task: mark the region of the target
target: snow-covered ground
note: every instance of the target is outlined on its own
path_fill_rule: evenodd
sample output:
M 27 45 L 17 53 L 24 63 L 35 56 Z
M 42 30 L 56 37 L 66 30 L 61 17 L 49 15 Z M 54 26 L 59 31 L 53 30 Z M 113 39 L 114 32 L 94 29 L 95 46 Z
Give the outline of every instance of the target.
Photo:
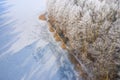
M 70 62 L 67 57 L 67 52 L 61 49 L 59 45 L 61 44 L 56 42 L 55 41 L 52 36 L 52 35 L 48 30 L 48 29 L 47 25 L 45 21 L 40 21 L 38 18 L 38 17 L 41 13 L 45 12 L 46 8 L 46 3 L 48 3 L 44 0 L 0 0 L 0 80 L 77 80 L 75 72 L 73 68 L 73 66 Z

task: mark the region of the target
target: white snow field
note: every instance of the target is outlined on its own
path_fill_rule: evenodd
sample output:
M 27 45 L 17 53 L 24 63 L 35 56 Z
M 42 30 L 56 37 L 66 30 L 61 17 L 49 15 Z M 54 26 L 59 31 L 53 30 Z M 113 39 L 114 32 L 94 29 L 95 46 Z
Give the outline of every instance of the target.
M 45 12 L 46 8 L 46 4 L 48 2 L 44 0 L 0 0 L 0 80 L 78 80 L 77 78 L 77 74 L 74 69 L 73 67 L 74 67 L 70 62 L 67 57 L 67 53 L 66 51 L 61 49 L 60 44 L 61 43 L 57 43 L 53 38 L 52 32 L 51 34 L 49 31 L 47 25 L 45 21 L 40 21 L 38 18 L 40 14 Z

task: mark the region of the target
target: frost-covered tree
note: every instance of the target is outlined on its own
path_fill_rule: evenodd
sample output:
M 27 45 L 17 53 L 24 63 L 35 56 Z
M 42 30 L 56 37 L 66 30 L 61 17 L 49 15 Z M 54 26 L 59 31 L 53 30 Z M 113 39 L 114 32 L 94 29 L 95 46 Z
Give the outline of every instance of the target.
M 65 43 L 67 47 L 69 52 L 75 57 L 78 62 L 74 64 L 76 65 L 79 63 L 79 70 L 81 77 L 82 75 L 84 79 L 89 80 L 119 80 L 120 78 L 120 0 L 48 0 L 47 5 L 48 5 L 47 12 L 48 17 L 48 21 L 56 31 L 61 37 Z M 83 74 L 84 72 L 84 76 Z

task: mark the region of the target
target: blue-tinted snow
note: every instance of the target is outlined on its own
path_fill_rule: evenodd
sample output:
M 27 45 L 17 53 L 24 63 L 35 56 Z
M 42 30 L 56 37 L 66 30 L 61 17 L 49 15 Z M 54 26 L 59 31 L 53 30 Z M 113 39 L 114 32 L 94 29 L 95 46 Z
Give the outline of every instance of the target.
M 53 38 L 51 33 L 48 30 L 46 22 L 38 20 L 38 15 L 39 17 L 40 13 L 45 12 L 46 8 L 46 1 L 44 0 L 0 0 L 0 80 L 77 80 L 75 72 L 73 68 L 73 66 L 70 62 L 67 57 L 67 52 L 61 49 L 60 47 L 60 43 L 55 42 Z

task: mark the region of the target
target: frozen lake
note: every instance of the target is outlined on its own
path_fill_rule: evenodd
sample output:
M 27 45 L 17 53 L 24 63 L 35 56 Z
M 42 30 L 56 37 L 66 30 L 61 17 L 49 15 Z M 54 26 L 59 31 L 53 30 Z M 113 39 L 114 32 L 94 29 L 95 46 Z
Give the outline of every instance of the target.
M 73 66 L 70 62 L 67 57 L 67 52 L 61 49 L 60 44 L 61 43 L 57 43 L 53 38 L 52 32 L 51 34 L 48 30 L 48 28 L 46 22 L 42 21 L 41 22 L 38 18 L 39 14 L 45 12 L 46 8 L 46 1 L 44 0 L 0 0 L 0 80 L 78 80 L 76 76 L 76 72 L 74 71 Z

